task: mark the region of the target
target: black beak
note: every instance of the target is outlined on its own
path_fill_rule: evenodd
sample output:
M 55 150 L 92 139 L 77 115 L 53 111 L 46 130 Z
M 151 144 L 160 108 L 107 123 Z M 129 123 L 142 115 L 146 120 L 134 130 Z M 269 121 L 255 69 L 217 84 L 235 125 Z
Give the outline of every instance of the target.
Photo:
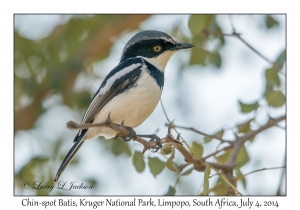
M 175 46 L 176 47 L 174 47 L 170 50 L 177 50 L 186 49 L 194 47 L 194 45 L 186 43 L 183 43 L 177 42 Z

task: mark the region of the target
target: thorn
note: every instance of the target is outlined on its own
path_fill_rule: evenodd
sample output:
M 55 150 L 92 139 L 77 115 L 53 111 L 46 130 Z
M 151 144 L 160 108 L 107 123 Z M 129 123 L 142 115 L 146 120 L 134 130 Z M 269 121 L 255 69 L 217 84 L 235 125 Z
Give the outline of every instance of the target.
M 168 135 L 172 134 L 171 133 L 171 127 L 168 127 Z
M 120 128 L 124 130 L 125 129 L 126 130 L 125 126 L 124 125 L 124 119 L 121 123 Z
M 111 113 L 109 113 L 107 119 L 105 121 L 106 124 L 110 125 L 112 123 L 111 119 L 111 115 L 110 117 Z
M 178 135 L 176 139 L 179 141 L 180 141 L 180 133 L 178 133 Z

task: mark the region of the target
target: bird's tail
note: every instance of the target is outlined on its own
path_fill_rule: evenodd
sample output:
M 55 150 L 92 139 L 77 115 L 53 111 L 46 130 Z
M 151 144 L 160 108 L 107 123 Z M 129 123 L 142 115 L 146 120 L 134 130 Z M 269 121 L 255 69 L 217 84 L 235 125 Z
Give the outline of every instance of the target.
M 77 140 L 69 151 L 67 155 L 65 157 L 61 165 L 58 170 L 54 180 L 55 183 L 57 181 L 64 170 L 71 161 L 77 152 L 84 142 L 84 140 L 85 134 L 87 130 L 84 130 L 80 136 L 76 136 Z

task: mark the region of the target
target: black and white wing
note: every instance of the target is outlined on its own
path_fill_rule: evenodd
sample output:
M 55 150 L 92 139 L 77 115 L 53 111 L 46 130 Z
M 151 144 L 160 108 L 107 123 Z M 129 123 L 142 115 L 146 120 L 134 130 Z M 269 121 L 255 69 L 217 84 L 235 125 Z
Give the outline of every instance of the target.
M 92 123 L 96 114 L 114 97 L 119 94 L 125 91 L 129 88 L 133 86 L 140 75 L 142 70 L 143 62 L 140 58 L 135 58 L 133 59 L 129 59 L 121 63 L 109 73 L 103 82 L 93 98 L 92 102 L 84 115 L 82 120 L 82 124 L 87 123 Z M 84 129 L 79 131 L 74 140 L 74 144 L 64 159 L 59 169 L 58 170 L 54 181 L 57 181 L 62 173 L 66 167 L 68 165 L 84 142 L 84 138 L 88 130 L 89 129 Z
M 108 74 L 102 83 L 100 87 L 94 96 L 92 101 L 90 105 L 85 113 L 81 122 L 83 124 L 88 123 L 92 123 L 96 114 L 113 98 L 117 95 L 125 91 L 129 88 L 133 86 L 135 82 L 141 73 L 141 69 L 143 65 L 143 61 L 139 58 L 135 58 L 133 59 L 129 59 L 121 63 Z M 80 130 L 74 140 L 75 143 L 80 135 L 81 137 L 82 130 Z

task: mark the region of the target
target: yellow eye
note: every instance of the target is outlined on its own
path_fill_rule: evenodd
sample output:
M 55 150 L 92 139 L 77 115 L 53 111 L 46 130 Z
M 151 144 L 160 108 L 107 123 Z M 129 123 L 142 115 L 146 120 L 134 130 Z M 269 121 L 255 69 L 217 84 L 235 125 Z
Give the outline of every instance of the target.
M 158 45 L 153 47 L 153 51 L 156 52 L 156 53 L 161 51 L 162 49 L 162 47 Z

